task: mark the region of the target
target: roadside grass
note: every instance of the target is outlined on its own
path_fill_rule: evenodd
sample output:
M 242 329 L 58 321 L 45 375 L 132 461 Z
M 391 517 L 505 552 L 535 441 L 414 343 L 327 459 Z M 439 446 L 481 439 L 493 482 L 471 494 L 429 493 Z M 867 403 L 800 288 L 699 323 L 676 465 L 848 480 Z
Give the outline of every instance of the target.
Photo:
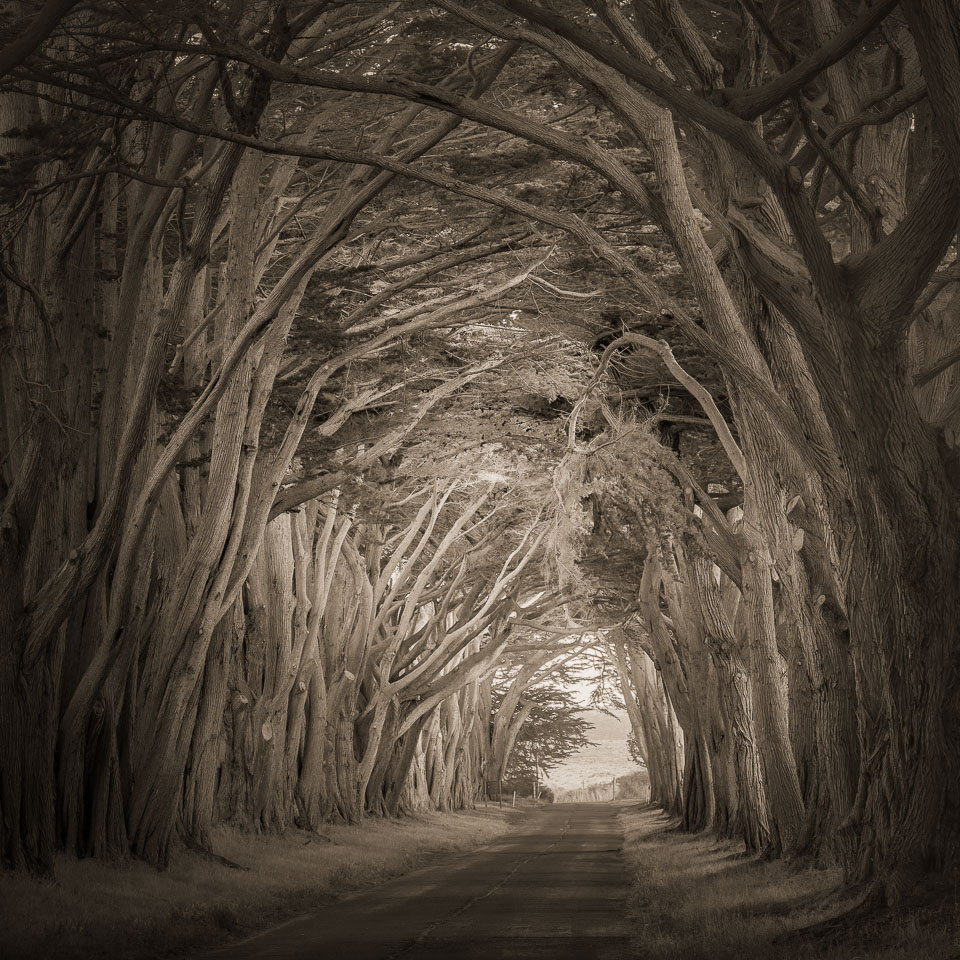
M 86 960 L 90 958 L 133 960 L 181 955 L 244 936 L 330 902 L 347 893 L 408 872 L 439 856 L 470 850 L 501 835 L 518 812 L 491 808 L 394 820 L 368 820 L 358 825 L 329 825 L 320 836 L 292 829 L 283 837 L 242 834 L 222 828 L 213 837 L 216 853 L 248 869 L 233 869 L 185 849 L 174 850 L 169 869 L 161 871 L 137 861 L 105 862 L 60 858 L 55 881 L 0 874 L 0 956 L 6 960 Z
M 834 940 L 796 938 L 774 943 L 776 938 L 829 919 L 848 906 L 840 897 L 838 871 L 801 868 L 788 863 L 743 857 L 737 844 L 678 832 L 668 818 L 653 808 L 625 807 L 619 815 L 625 830 L 624 852 L 633 884 L 630 909 L 637 928 L 637 955 L 647 960 L 960 960 L 960 902 L 956 901 L 935 913 L 913 914 L 847 932 Z

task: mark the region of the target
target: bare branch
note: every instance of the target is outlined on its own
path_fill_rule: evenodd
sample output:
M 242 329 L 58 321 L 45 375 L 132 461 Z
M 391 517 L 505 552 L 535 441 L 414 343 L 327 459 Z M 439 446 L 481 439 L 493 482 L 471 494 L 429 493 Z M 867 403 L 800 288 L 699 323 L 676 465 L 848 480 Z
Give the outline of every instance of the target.
M 846 27 L 820 46 L 816 51 L 776 78 L 763 86 L 745 90 L 728 88 L 722 91 L 723 102 L 735 114 L 745 120 L 754 120 L 800 90 L 809 82 L 845 56 L 852 50 L 894 10 L 900 0 L 882 0 L 877 5 L 869 7 Z
M 9 73 L 30 56 L 49 36 L 55 29 L 59 23 L 77 4 L 80 0 L 48 0 L 22 33 L 0 50 L 0 77 Z

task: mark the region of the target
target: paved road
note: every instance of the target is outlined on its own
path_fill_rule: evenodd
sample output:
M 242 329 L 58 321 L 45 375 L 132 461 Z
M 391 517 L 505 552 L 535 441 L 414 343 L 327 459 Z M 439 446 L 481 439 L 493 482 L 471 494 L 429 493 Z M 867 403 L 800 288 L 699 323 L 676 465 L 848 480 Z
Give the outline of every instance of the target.
M 302 917 L 243 942 L 231 944 L 206 956 L 242 960 L 476 960 L 628 960 L 634 956 L 631 946 L 631 927 L 625 916 L 628 883 L 620 849 L 623 838 L 614 806 L 596 803 L 552 805 L 528 812 L 517 828 L 494 843 L 434 867 L 428 867 L 344 899 L 309 916 Z

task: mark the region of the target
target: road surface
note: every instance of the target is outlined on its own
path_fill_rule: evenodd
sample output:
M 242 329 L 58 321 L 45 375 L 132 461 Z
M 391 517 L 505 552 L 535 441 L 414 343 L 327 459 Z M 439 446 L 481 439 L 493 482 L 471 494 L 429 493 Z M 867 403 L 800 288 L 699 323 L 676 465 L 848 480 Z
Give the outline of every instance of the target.
M 512 832 L 483 848 L 347 897 L 308 916 L 301 917 L 249 939 L 222 947 L 205 956 L 238 960 L 472 960 L 629 960 L 635 955 L 631 945 L 631 926 L 626 917 L 628 882 L 621 852 L 622 834 L 613 805 L 598 803 L 548 805 L 528 812 Z

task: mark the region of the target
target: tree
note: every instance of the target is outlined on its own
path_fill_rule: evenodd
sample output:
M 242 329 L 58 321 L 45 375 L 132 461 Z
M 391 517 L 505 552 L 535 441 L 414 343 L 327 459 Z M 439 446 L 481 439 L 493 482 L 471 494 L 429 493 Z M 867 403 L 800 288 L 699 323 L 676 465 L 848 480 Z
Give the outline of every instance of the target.
M 212 731 L 217 711 L 197 685 L 216 650 L 238 601 L 258 607 L 269 524 L 325 494 L 342 489 L 347 514 L 385 459 L 416 451 L 412 509 L 343 540 L 344 578 L 380 602 L 358 647 L 400 658 L 398 671 L 374 657 L 341 726 L 370 748 L 339 794 L 349 808 L 395 808 L 423 777 L 429 740 L 434 797 L 444 793 L 436 738 L 468 728 L 517 610 L 538 600 L 531 573 L 547 543 L 567 622 L 618 621 L 610 649 L 656 797 L 691 827 L 741 833 L 748 848 L 834 857 L 873 897 L 892 901 L 955 864 L 960 837 L 949 787 L 957 778 L 956 541 L 956 232 L 959 220 L 956 13 L 947 3 L 877 3 L 853 15 L 829 1 L 770 12 L 751 5 L 500 0 L 471 5 L 445 0 L 399 7 L 250 5 L 239 31 L 219 11 L 110 5 L 71 12 L 3 78 L 7 221 L 2 486 L 3 631 L 2 758 L 19 776 L 2 784 L 4 863 L 48 868 L 57 828 L 71 847 L 95 851 L 125 847 L 162 861 L 198 715 Z M 480 465 L 510 478 L 505 509 L 473 488 L 453 494 L 445 482 Z M 543 357 L 569 359 L 509 411 L 490 382 L 516 397 L 523 364 L 537 371 Z M 430 448 L 425 406 L 449 413 L 463 450 Z M 502 449 L 465 413 L 471 399 L 511 437 Z M 479 384 L 495 338 L 518 362 Z M 419 397 L 408 403 L 407 348 L 416 351 Z M 424 700 L 387 706 L 380 692 L 395 685 Z M 403 570 L 405 595 L 379 583 L 385 569 Z M 460 566 L 478 573 L 478 593 L 464 589 Z M 534 456 L 516 456 L 534 420 Z M 158 734 L 136 722 L 160 708 Z M 350 122 L 325 125 L 323 105 Z M 405 245 L 389 223 L 417 237 Z M 258 210 L 272 213 L 255 237 Z
M 942 766 L 934 759 L 951 735 L 943 725 L 949 709 L 953 615 L 944 604 L 955 569 L 950 456 L 925 421 L 910 380 L 908 332 L 915 304 L 948 250 L 957 224 L 957 189 L 948 160 L 934 164 L 912 203 L 903 203 L 904 156 L 856 149 L 848 169 L 832 153 L 830 121 L 812 120 L 801 89 L 821 76 L 835 116 L 853 119 L 862 100 L 851 81 L 850 62 L 856 61 L 860 84 L 884 69 L 893 54 L 890 49 L 856 46 L 891 10 L 886 4 L 873 8 L 844 29 L 833 7 L 817 7 L 808 26 L 820 47 L 771 79 L 767 49 L 788 49 L 765 20 L 741 22 L 739 72 L 717 59 L 694 21 L 678 4 L 667 4 L 645 23 L 604 4 L 553 12 L 516 0 L 477 12 L 446 2 L 444 8 L 486 30 L 535 45 L 593 89 L 651 153 L 661 193 L 663 222 L 696 289 L 716 356 L 718 338 L 730 345 L 721 358 L 736 388 L 748 460 L 769 464 L 771 449 L 791 451 L 817 478 L 808 500 L 821 505 L 830 528 L 817 538 L 855 560 L 839 586 L 849 618 L 854 667 L 861 693 L 859 725 L 870 732 L 863 747 L 879 764 L 861 767 L 857 801 L 843 823 L 859 837 L 850 869 L 894 899 L 913 876 L 942 863 L 946 809 Z M 627 79 L 660 98 L 696 135 L 701 167 L 700 206 L 726 212 L 728 227 L 718 215 L 713 226 L 725 230 L 732 258 L 725 277 L 696 226 L 694 210 L 670 112 L 637 92 Z M 784 522 L 762 468 L 753 470 L 744 526 L 774 543 Z M 796 138 L 785 143 L 794 156 L 787 163 L 748 122 L 793 97 Z M 753 548 L 746 556 L 758 615 L 753 628 L 772 652 L 769 561 Z M 819 204 L 827 174 L 849 225 L 848 246 L 830 243 Z M 880 206 L 860 188 L 866 162 L 879 165 L 893 190 Z M 668 28 L 674 45 L 658 62 L 647 36 Z M 953 116 L 940 94 L 935 105 L 947 136 L 952 136 Z M 906 131 L 903 98 L 890 111 L 896 136 Z M 902 440 L 892 466 L 885 438 L 892 432 Z M 787 844 L 796 840 L 797 812 L 787 814 Z M 877 582 L 912 586 L 874 596 Z M 638 192 L 623 173 L 613 179 L 621 190 Z M 919 556 L 925 557 L 925 577 L 910 579 Z M 447 101 L 449 107 L 479 117 L 473 106 Z M 520 24 L 493 10 L 498 6 L 520 16 Z M 719 91 L 720 106 L 697 91 Z M 823 715 L 819 728 L 833 732 L 831 716 Z M 926 653 L 919 661 L 907 652 L 918 647 Z M 839 132 L 860 130 L 858 118 Z M 744 211 L 765 211 L 762 223 Z
M 518 792 L 538 798 L 540 794 L 540 781 L 553 769 L 582 748 L 595 745 L 587 737 L 591 724 L 581 716 L 585 711 L 578 703 L 570 690 L 548 680 L 527 688 L 518 707 L 519 715 L 523 717 L 504 768 L 504 779 L 508 784 L 518 784 Z M 499 698 L 495 692 L 495 705 Z
M 138 53 L 148 35 L 159 45 L 177 36 L 192 13 L 174 8 L 159 15 L 136 6 L 76 15 L 68 29 L 107 43 L 114 67 L 87 73 L 86 51 L 58 35 L 13 76 L 5 126 L 15 173 L 5 274 L 11 350 L 4 353 L 4 604 L 4 767 L 17 773 L 3 781 L 4 864 L 50 870 L 55 839 L 80 853 L 109 854 L 125 850 L 165 863 L 191 754 L 210 758 L 235 643 L 277 644 L 278 663 L 296 663 L 311 632 L 306 591 L 290 584 L 298 558 L 293 528 L 268 523 L 394 451 L 433 407 L 490 367 L 465 370 L 450 362 L 382 368 L 385 352 L 431 326 L 458 325 L 466 312 L 524 281 L 530 268 L 487 289 L 473 283 L 428 310 L 376 318 L 376 307 L 427 277 L 371 292 L 366 308 L 374 323 L 358 324 L 358 304 L 347 303 L 346 335 L 325 328 L 290 337 L 318 292 L 313 277 L 338 249 L 378 230 L 357 218 L 388 194 L 394 175 L 342 166 L 319 180 L 308 165 L 235 146 L 222 150 L 202 136 L 164 126 L 179 117 L 215 116 L 239 133 L 317 131 L 321 117 L 304 120 L 302 99 L 272 96 L 269 77 L 157 50 L 126 73 L 118 64 Z M 298 483 L 296 458 L 321 453 L 301 441 L 331 439 L 358 413 L 430 381 L 436 382 L 370 445 L 347 444 L 319 482 Z M 345 30 L 317 10 L 296 15 L 252 5 L 247 29 L 260 25 L 272 38 L 263 51 L 276 62 L 303 30 L 312 34 L 315 51 L 342 54 L 344 41 L 367 42 L 369 22 L 357 19 Z M 417 106 L 394 114 L 376 144 L 409 160 L 435 147 L 460 121 L 426 119 Z M 277 747 L 291 677 L 255 678 L 260 739 Z M 44 141 L 62 120 L 61 140 L 77 123 L 71 96 L 82 85 L 97 124 L 65 152 Z M 449 251 L 393 257 L 409 264 L 439 258 L 438 270 L 460 267 L 478 232 L 449 229 Z M 246 808 L 249 823 L 284 821 L 262 792 L 281 780 L 275 760 L 253 775 L 260 798 Z M 511 52 L 507 50 L 456 80 L 477 94 L 494 79 Z M 350 376 L 372 354 L 383 380 L 354 386 Z M 265 624 L 234 637 L 228 624 L 261 612 Z M 377 115 L 377 105 L 363 98 L 350 103 L 361 126 Z M 256 584 L 263 568 L 288 591 L 287 598 Z M 197 825 L 209 824 L 210 790 L 205 787 Z M 469 257 L 504 253 L 504 243 L 487 243 Z M 38 97 L 38 74 L 53 82 L 49 98 Z M 316 527 L 297 530 L 302 545 L 315 543 Z M 164 77 L 162 94 L 147 78 L 151 70 Z M 343 112 L 345 97 L 327 109 Z M 397 55 L 412 55 L 404 39 Z

